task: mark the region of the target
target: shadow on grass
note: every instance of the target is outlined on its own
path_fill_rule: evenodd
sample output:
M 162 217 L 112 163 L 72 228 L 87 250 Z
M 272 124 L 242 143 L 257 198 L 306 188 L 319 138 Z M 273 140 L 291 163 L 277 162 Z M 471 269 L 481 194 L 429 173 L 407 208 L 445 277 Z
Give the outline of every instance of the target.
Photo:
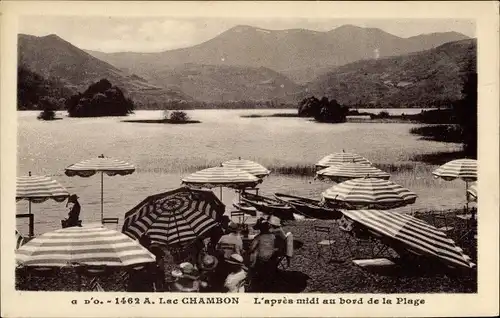
M 417 161 L 429 164 L 436 165 L 441 165 L 452 160 L 459 159 L 466 157 L 464 152 L 460 150 L 461 151 L 443 152 L 437 152 L 424 154 L 420 154 L 416 155 L 411 158 L 412 161 Z
M 307 283 L 310 278 L 307 274 L 297 271 L 285 271 L 279 270 L 273 282 L 269 284 L 268 288 L 266 288 L 265 292 L 274 293 L 299 293 L 303 291 L 307 287 Z

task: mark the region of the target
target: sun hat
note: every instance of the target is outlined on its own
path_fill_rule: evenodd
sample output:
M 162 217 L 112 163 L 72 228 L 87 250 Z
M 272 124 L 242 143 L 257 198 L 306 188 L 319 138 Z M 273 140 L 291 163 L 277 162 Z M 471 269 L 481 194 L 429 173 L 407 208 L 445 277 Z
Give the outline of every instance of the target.
M 178 269 L 176 269 L 172 271 L 171 274 L 174 277 L 179 278 L 183 276 L 183 273 Z
M 241 255 L 237 254 L 233 254 L 228 258 L 227 257 L 226 262 L 229 264 L 237 265 L 242 267 L 242 268 L 246 269 L 246 267 L 244 265 L 243 258 Z
M 184 262 L 179 265 L 181 271 L 184 275 L 188 275 L 193 274 L 195 270 L 194 265 L 188 262 Z
M 238 224 L 234 223 L 235 222 L 230 222 L 229 226 L 228 224 L 228 229 L 230 230 L 237 231 L 238 229 Z
M 268 224 L 272 226 L 277 227 L 281 226 L 281 221 L 278 217 L 274 216 L 270 216 L 270 217 L 267 222 Z
M 217 267 L 218 263 L 218 261 L 216 257 L 206 254 L 208 255 L 204 255 L 200 263 L 200 268 L 203 270 L 211 270 Z

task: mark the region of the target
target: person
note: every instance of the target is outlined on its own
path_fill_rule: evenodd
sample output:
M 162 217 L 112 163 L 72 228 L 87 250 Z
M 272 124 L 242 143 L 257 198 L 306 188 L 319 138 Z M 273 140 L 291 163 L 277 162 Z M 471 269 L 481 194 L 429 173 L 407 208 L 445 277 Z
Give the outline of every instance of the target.
M 141 265 L 133 267 L 129 271 L 129 277 L 127 289 L 128 292 L 154 292 L 155 288 L 154 283 L 155 283 L 155 279 L 151 272 L 151 267 L 148 265 Z
M 228 258 L 231 254 L 235 253 L 241 255 L 243 250 L 243 243 L 242 239 L 238 233 L 238 224 L 231 222 L 228 227 L 228 233 L 222 236 L 218 242 L 218 249 L 222 249 L 224 253 L 224 258 Z M 233 249 L 225 248 L 224 249 L 224 245 L 231 245 Z
M 63 227 L 66 227 L 81 226 L 81 225 L 79 221 L 79 216 L 81 211 L 81 207 L 78 201 L 78 197 L 79 198 L 76 194 L 72 194 L 68 199 L 66 206 L 67 208 L 70 203 L 72 203 L 72 205 L 68 214 L 68 218 L 63 222 Z
M 232 293 L 245 293 L 245 281 L 247 277 L 247 269 L 244 265 L 242 256 L 238 254 L 232 254 L 226 261 L 229 266 L 229 273 L 225 279 L 224 286 L 227 292 Z
M 201 282 L 196 274 L 196 270 L 193 264 L 188 262 L 184 262 L 179 265 L 179 269 L 174 270 L 171 274 L 176 280 L 172 284 L 171 291 L 178 292 L 199 292 L 201 286 Z
M 164 256 L 165 258 L 165 253 L 161 247 L 155 244 L 153 244 L 150 248 L 151 253 L 155 255 L 156 260 L 155 265 L 152 269 L 153 273 L 152 273 L 155 278 L 155 287 L 156 291 L 164 291 L 165 285 L 165 263 Z
M 262 223 L 267 221 L 268 220 L 264 217 L 262 216 L 257 219 L 256 224 L 253 225 L 253 229 L 257 231 L 260 231 L 262 224 Z
M 277 250 L 275 247 L 275 235 L 270 232 L 270 225 L 266 222 L 262 222 L 261 227 L 261 232 L 253 239 L 250 249 L 250 261 L 252 281 L 252 285 L 266 284 L 271 281 L 271 276 L 273 272 L 270 267 L 272 263 L 273 257 Z
M 216 257 L 205 253 L 201 259 L 198 265 L 201 273 L 199 279 L 206 284 L 204 287 L 202 283 L 203 291 L 214 291 L 214 274 L 216 269 L 218 265 L 218 261 Z
M 284 240 L 286 239 L 286 235 L 281 226 L 281 220 L 276 216 L 270 216 L 267 222 L 269 224 L 270 228 L 270 232 L 273 233 L 276 237 Z
M 286 234 L 281 226 L 281 221 L 278 217 L 274 216 L 270 216 L 267 222 L 269 222 L 268 223 L 270 227 L 270 231 L 274 236 L 275 234 L 275 243 L 277 250 L 281 252 L 279 253 L 285 254 L 288 266 L 290 265 L 291 260 L 291 256 L 286 254 L 287 250 L 287 242 L 288 238 Z

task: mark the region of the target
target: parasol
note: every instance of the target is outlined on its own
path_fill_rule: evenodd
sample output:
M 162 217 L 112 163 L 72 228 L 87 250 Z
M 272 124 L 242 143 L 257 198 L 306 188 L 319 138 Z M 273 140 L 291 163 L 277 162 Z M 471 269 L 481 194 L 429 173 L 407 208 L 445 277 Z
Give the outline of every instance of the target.
M 25 200 L 29 200 L 29 215 L 31 215 L 31 203 L 39 203 L 44 202 L 49 199 L 55 200 L 57 202 L 62 202 L 69 197 L 69 193 L 66 188 L 56 181 L 46 176 L 40 176 L 32 175 L 30 170 L 27 176 L 23 176 L 17 177 L 16 184 L 16 201 Z M 30 231 L 29 235 L 30 237 L 34 235 L 33 230 L 33 226 L 30 218 Z
M 384 179 L 389 179 L 391 175 L 377 168 L 367 164 L 356 163 L 352 163 L 347 163 L 328 167 L 324 169 L 317 171 L 316 176 L 319 179 L 327 179 L 332 180 L 336 182 L 343 182 L 351 179 L 367 177 L 373 178 Z
M 222 202 L 216 197 L 212 191 L 190 189 L 186 187 L 182 187 L 174 190 L 148 197 L 131 210 L 126 213 L 124 223 L 122 228 L 122 232 L 135 239 L 139 239 L 146 233 L 152 242 L 167 245 L 189 242 L 202 235 L 217 224 L 218 219 L 224 214 L 225 208 Z
M 70 227 L 46 233 L 26 243 L 16 251 L 16 260 L 20 265 L 32 267 L 62 267 L 76 265 L 104 266 L 121 267 L 147 263 L 155 261 L 155 256 L 135 241 L 121 233 L 101 226 L 97 227 Z
M 471 261 L 470 257 L 464 254 L 462 249 L 456 245 L 454 241 L 446 236 L 446 234 L 427 223 L 414 217 L 403 213 L 374 210 L 342 210 L 342 213 L 349 218 L 365 226 L 369 229 L 392 240 L 402 244 L 410 249 L 414 249 L 421 253 L 435 257 L 442 261 L 467 268 L 471 268 L 475 266 Z
M 326 190 L 322 195 L 327 204 L 340 205 L 350 208 L 363 208 L 390 209 L 407 205 L 415 202 L 417 195 L 411 191 L 403 187 L 388 180 L 373 178 L 356 178 L 336 185 Z
M 356 163 L 372 165 L 370 164 L 372 163 L 365 158 L 357 154 L 351 153 L 347 153 L 342 150 L 342 152 L 332 154 L 328 155 L 323 158 L 316 164 L 316 168 L 323 169 L 332 166 L 347 163 Z
M 446 163 L 435 170 L 431 173 L 437 178 L 441 178 L 447 181 L 458 179 L 462 179 L 465 183 L 466 198 L 467 198 L 468 183 L 477 180 L 477 160 L 471 159 L 457 159 Z M 468 211 L 468 201 L 466 200 L 466 206 Z
M 99 172 L 101 173 L 101 223 L 103 218 L 103 175 L 106 174 L 109 176 L 122 175 L 127 175 L 132 174 L 135 170 L 134 166 L 126 162 L 111 158 L 101 155 L 96 158 L 85 160 L 70 166 L 65 169 L 65 174 L 70 177 L 75 176 L 85 177 L 89 177 Z

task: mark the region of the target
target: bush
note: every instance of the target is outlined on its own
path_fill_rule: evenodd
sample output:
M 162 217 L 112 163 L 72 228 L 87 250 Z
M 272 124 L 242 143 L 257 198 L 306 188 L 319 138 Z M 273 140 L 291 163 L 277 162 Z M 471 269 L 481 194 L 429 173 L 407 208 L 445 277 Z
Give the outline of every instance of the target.
M 299 103 L 298 112 L 299 117 L 314 117 L 316 121 L 320 122 L 337 123 L 341 123 L 346 121 L 346 118 L 349 112 L 349 108 L 345 106 L 340 105 L 335 99 L 330 100 L 326 97 L 324 97 L 320 100 L 313 96 L 304 99 Z
M 39 104 L 39 108 L 43 109 L 37 117 L 37 119 L 42 120 L 54 120 L 56 115 L 55 111 L 60 108 L 59 101 L 56 99 L 51 97 L 45 96 L 41 98 L 40 99 Z
M 182 111 L 173 111 L 170 115 L 170 121 L 175 122 L 186 122 L 190 120 L 189 116 L 184 112 Z
M 88 89 L 83 94 L 79 93 L 70 97 L 66 103 L 69 117 L 87 117 L 110 116 L 125 116 L 133 112 L 134 104 L 132 100 L 125 97 L 121 89 L 112 85 L 107 79 L 103 79 L 98 82 L 90 85 Z

